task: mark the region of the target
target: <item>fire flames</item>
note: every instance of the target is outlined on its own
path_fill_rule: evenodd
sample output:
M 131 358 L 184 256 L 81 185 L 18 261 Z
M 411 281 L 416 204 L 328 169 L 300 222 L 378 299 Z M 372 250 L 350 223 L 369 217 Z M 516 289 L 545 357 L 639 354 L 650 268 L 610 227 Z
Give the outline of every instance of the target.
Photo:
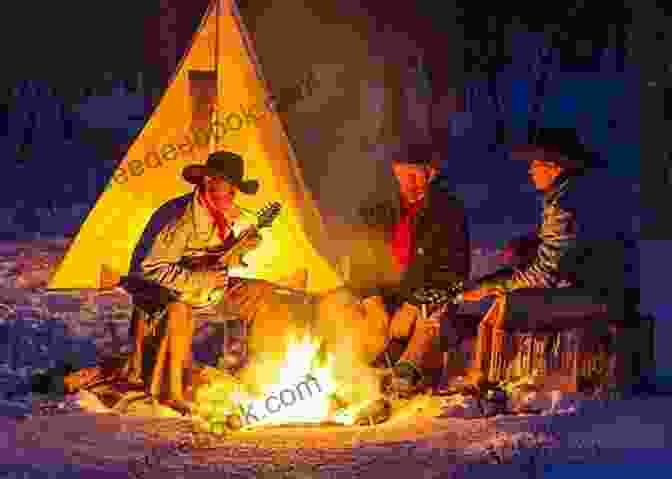
M 260 426 L 277 425 L 333 423 L 344 425 L 353 425 L 358 411 L 372 401 L 361 401 L 355 405 L 347 405 L 341 399 L 341 391 L 335 373 L 335 357 L 333 352 L 325 356 L 320 354 L 320 339 L 307 334 L 300 338 L 295 335 L 289 335 L 283 364 L 279 369 L 276 382 L 261 387 L 263 394 L 254 395 L 245 390 L 245 385 L 235 381 L 231 378 L 214 381 L 200 390 L 196 399 L 202 415 L 209 419 L 208 423 L 224 422 L 224 417 L 234 414 L 241 416 L 242 429 L 249 430 Z

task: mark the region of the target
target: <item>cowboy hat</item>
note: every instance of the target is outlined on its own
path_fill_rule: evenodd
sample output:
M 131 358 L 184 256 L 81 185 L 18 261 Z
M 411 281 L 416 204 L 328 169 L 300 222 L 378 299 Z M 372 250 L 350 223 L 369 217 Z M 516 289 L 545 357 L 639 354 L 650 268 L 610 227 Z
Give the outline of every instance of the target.
M 431 143 L 413 143 L 403 145 L 396 155 L 393 158 L 393 162 L 399 164 L 421 166 L 429 166 L 437 168 L 440 167 L 440 155 Z
M 227 151 L 218 151 L 209 155 L 205 165 L 190 165 L 184 168 L 182 174 L 184 179 L 190 183 L 195 184 L 200 184 L 204 176 L 212 176 L 223 177 L 230 183 L 236 186 L 242 192 L 246 194 L 254 194 L 258 191 L 259 183 L 257 180 L 243 180 L 244 172 L 244 162 L 242 157 L 235 153 Z
M 539 128 L 528 143 L 514 145 L 512 151 L 514 159 L 521 159 L 529 161 L 540 159 L 535 153 L 541 150 L 559 155 L 551 161 L 562 167 L 573 170 L 584 170 L 590 168 L 607 166 L 596 153 L 590 151 L 582 144 L 577 133 L 574 128 Z

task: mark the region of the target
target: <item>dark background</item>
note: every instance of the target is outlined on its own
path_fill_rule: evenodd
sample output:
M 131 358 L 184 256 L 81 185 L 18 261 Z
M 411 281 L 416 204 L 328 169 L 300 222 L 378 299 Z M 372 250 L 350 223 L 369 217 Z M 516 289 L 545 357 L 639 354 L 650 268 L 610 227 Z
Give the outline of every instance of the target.
M 389 7 L 389 3 L 379 0 L 312 2 L 316 12 L 332 16 L 335 9 L 345 17 L 361 2 L 378 24 L 407 32 L 424 47 L 431 71 L 434 94 L 439 99 L 449 91 L 458 91 L 467 113 L 453 120 L 459 132 L 436 130 L 435 141 L 456 184 L 488 184 L 494 189 L 486 194 L 481 187 L 470 187 L 474 197 L 501 197 L 496 190 L 512 184 L 525 188 L 526 175 L 505 161 L 509 141 L 524 139 L 531 125 L 555 123 L 559 126 L 577 126 L 593 148 L 605 151 L 620 176 L 639 176 L 636 154 L 640 142 L 638 125 L 642 67 L 635 62 L 633 32 L 634 10 L 615 2 L 604 8 L 597 2 L 545 2 L 541 5 L 510 1 L 503 7 L 480 1 L 438 3 L 422 0 Z M 27 210 L 93 202 L 104 186 L 108 176 L 166 84 L 197 26 L 209 0 L 146 0 L 139 2 L 120 0 L 100 9 L 88 2 L 46 3 L 37 8 L 19 3 L 4 17 L 7 28 L 1 29 L 10 68 L 2 76 L 4 103 L 0 111 L 0 132 L 3 154 L 18 182 L 0 194 L 0 206 L 16 208 L 15 197 L 21 196 Z M 113 95 L 113 87 L 120 82 L 129 94 L 136 94 L 138 71 L 143 73 L 142 101 L 128 100 L 126 116 L 116 119 L 111 107 L 120 109 L 118 100 L 100 100 Z M 251 31 L 256 17 L 272 0 L 243 0 L 238 2 Z M 47 168 L 53 176 L 38 179 L 39 192 L 29 198 L 14 189 Z M 25 96 L 27 78 L 36 81 L 42 89 L 53 88 L 54 100 Z M 85 122 L 76 111 L 83 104 L 114 126 L 105 128 Z M 34 113 L 48 103 L 60 123 L 51 128 L 35 125 L 47 115 Z M 476 220 L 487 224 L 508 214 L 489 207 L 490 217 Z M 528 218 L 527 200 L 508 210 Z M 484 169 L 505 181 L 491 182 L 483 176 Z M 12 86 L 25 94 L 18 100 L 10 94 Z M 541 46 L 549 47 L 548 56 L 538 55 Z M 64 139 L 75 144 L 61 148 Z M 476 157 L 481 168 L 472 167 Z

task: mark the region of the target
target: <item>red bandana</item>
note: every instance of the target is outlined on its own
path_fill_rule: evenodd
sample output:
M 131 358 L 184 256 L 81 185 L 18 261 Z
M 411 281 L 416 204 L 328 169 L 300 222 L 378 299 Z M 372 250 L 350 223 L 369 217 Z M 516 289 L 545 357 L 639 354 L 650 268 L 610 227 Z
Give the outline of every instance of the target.
M 402 212 L 400 220 L 396 226 L 394 232 L 391 245 L 393 254 L 397 261 L 398 269 L 402 272 L 406 271 L 409 265 L 414 258 L 415 248 L 415 232 L 412 227 L 412 221 L 420 207 L 422 207 L 424 200 L 420 200 L 413 205 L 407 206 L 402 200 Z
M 231 234 L 235 219 L 239 216 L 239 212 L 235 206 L 229 212 L 223 213 L 215 208 L 209 194 L 206 190 L 199 190 L 198 195 L 198 202 L 207 209 L 211 220 L 216 226 L 219 238 L 223 241 L 227 240 Z

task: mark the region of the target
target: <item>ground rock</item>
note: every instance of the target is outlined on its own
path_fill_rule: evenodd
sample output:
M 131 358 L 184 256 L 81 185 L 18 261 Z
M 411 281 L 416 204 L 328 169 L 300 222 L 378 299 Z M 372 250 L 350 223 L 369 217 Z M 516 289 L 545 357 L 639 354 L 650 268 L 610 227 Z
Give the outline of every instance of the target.
M 462 418 L 466 419 L 482 417 L 484 412 L 478 398 L 471 396 L 465 396 L 460 394 L 456 394 L 443 401 L 443 409 L 441 417 L 445 417 Z
M 69 399 L 76 401 L 80 408 L 87 411 L 91 412 L 100 413 L 105 413 L 112 412 L 112 410 L 104 405 L 96 395 L 92 393 L 85 390 L 81 390 L 73 395 Z
M 555 390 L 550 393 L 551 403 L 550 413 L 555 414 L 576 414 L 586 407 L 590 400 L 585 394 L 579 393 L 569 393 L 557 390 Z
M 483 408 L 483 416 L 488 417 L 495 416 L 500 414 L 504 414 L 510 411 L 508 407 L 508 403 L 506 401 L 502 402 L 498 401 L 482 401 L 481 404 Z
M 538 391 L 534 391 L 521 394 L 514 401 L 513 408 L 515 412 L 532 413 L 539 413 L 546 410 L 550 410 L 552 405 L 552 400 L 550 392 Z

